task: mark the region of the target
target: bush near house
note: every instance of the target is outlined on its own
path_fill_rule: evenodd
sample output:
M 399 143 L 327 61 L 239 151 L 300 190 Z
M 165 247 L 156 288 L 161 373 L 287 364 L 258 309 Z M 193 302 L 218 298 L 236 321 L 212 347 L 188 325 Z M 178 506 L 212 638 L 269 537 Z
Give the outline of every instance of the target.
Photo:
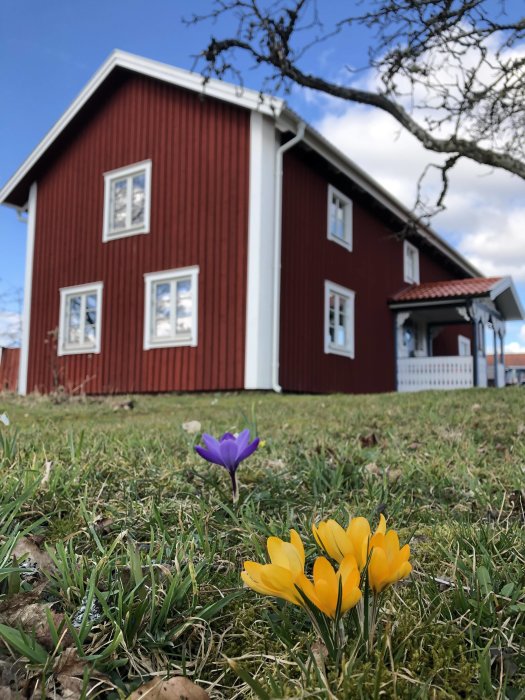
M 523 698 L 525 693 L 525 391 L 512 388 L 400 395 L 352 396 L 280 396 L 261 394 L 218 394 L 77 400 L 53 403 L 47 398 L 4 398 L 0 404 L 11 425 L 0 424 L 0 661 L 3 692 L 30 697 L 124 697 L 157 675 L 187 676 L 214 698 L 379 698 Z M 369 655 L 349 634 L 340 664 L 330 663 L 300 608 L 242 587 L 240 575 L 245 560 L 265 561 L 266 538 L 272 534 L 288 540 L 290 527 L 302 533 L 309 568 L 316 550 L 311 523 L 333 518 L 345 525 L 349 514 L 365 516 L 377 524 L 381 512 L 411 547 L 412 574 L 385 593 L 374 647 Z M 239 469 L 239 502 L 232 504 L 228 472 L 204 461 L 193 451 L 201 436 L 204 432 L 216 435 L 248 428 L 265 442 Z

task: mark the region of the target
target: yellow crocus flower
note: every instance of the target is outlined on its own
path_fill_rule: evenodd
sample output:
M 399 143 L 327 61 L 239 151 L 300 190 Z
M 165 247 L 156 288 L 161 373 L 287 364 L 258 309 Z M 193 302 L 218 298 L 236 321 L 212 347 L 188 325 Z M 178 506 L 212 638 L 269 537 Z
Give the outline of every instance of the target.
M 359 587 L 360 575 L 354 555 L 348 554 L 342 560 L 337 574 L 333 567 L 325 557 L 318 557 L 314 563 L 313 572 L 313 583 L 305 577 L 300 586 L 305 595 L 318 609 L 331 618 L 335 618 L 339 593 L 340 580 L 342 593 L 340 613 L 343 614 L 348 610 L 355 606 L 361 597 L 361 592 Z
M 366 563 L 370 549 L 368 545 L 371 538 L 371 530 L 368 520 L 363 517 L 351 518 L 345 531 L 335 520 L 321 521 L 317 527 L 313 524 L 312 529 L 314 537 L 319 546 L 332 558 L 340 564 L 346 555 L 351 554 L 355 557 L 359 570 L 363 569 Z M 386 520 L 381 513 L 380 521 L 375 534 L 384 534 L 386 530 Z
M 270 595 L 281 598 L 297 605 L 303 605 L 303 600 L 295 585 L 306 578 L 304 574 L 304 565 L 305 561 L 304 546 L 298 533 L 293 528 L 290 532 L 290 542 L 286 542 L 276 537 L 269 537 L 267 541 L 267 548 L 271 564 L 261 564 L 248 560 L 244 564 L 244 569 L 241 573 L 241 578 L 247 586 L 264 595 Z
M 406 577 L 410 574 L 412 567 L 408 560 L 410 556 L 410 548 L 407 543 L 400 550 L 398 534 L 393 530 L 384 533 L 375 533 L 370 542 L 371 554 L 368 569 L 368 578 L 371 589 L 376 593 L 383 591 L 387 586 Z

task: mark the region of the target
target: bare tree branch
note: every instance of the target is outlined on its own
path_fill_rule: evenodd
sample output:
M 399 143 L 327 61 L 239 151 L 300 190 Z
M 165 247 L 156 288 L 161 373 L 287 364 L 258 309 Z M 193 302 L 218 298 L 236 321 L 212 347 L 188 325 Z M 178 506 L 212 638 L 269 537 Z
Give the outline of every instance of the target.
M 448 173 L 461 157 L 505 171 L 525 179 L 525 18 L 512 18 L 506 11 L 504 0 L 497 6 L 488 0 L 371 0 L 366 3 L 354 2 L 355 13 L 327 27 L 323 24 L 315 0 L 217 0 L 207 16 L 195 16 L 188 21 L 192 23 L 235 17 L 237 25 L 236 35 L 212 39 L 199 56 L 205 61 L 204 74 L 222 76 L 235 71 L 234 56 L 239 51 L 248 55 L 255 65 L 269 69 L 263 88 L 287 89 L 294 83 L 344 100 L 377 108 L 391 115 L 428 150 L 450 156 L 440 168 L 442 176 L 442 189 L 436 206 L 442 209 L 448 185 Z M 372 45 L 360 70 L 370 70 L 373 77 L 365 87 L 355 84 L 355 70 L 349 70 L 347 83 L 343 84 L 309 72 L 300 65 L 307 50 L 337 35 L 361 27 L 374 32 Z

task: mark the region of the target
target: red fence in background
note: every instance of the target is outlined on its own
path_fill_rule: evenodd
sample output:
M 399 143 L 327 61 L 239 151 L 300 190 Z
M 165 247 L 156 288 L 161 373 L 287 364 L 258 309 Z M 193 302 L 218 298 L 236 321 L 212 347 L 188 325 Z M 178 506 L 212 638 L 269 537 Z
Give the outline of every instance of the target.
M 20 348 L 0 348 L 0 391 L 10 391 L 14 392 L 17 390 L 18 382 L 18 373 L 20 357 Z

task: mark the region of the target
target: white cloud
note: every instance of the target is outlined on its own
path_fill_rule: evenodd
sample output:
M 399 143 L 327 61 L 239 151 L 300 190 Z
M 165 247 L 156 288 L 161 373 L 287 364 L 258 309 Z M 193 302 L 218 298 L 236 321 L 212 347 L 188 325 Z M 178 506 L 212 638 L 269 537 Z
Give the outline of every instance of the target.
M 0 311 L 0 347 L 9 347 L 20 343 L 21 335 L 21 317 L 18 313 L 7 311 Z
M 511 354 L 516 353 L 525 354 L 525 345 L 515 341 L 505 344 L 504 349 L 505 353 Z

